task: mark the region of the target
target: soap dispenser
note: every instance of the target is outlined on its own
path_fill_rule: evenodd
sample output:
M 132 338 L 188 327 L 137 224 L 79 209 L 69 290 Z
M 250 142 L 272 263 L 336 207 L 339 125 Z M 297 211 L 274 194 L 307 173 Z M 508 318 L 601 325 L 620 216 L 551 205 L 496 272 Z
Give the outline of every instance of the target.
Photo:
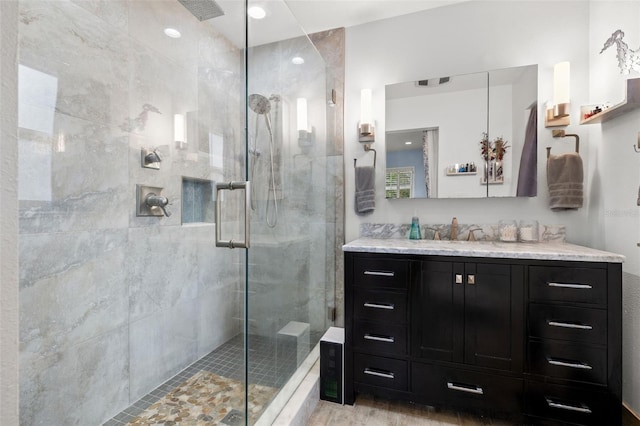
M 421 234 L 419 221 L 418 217 L 414 216 L 412 220 L 410 231 L 409 238 L 413 240 L 420 240 L 421 238 Z

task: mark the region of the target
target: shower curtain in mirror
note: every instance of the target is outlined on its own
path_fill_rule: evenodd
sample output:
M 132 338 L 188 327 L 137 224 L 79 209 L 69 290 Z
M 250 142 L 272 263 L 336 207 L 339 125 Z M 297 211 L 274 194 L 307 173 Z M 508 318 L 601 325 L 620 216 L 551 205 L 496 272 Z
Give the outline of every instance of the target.
M 437 153 L 435 152 L 437 145 L 438 130 L 436 129 L 423 130 L 423 159 L 425 175 L 426 197 L 429 198 L 437 198 L 437 165 L 430 161 L 437 161 Z
M 525 140 L 523 150 L 521 156 L 516 196 L 521 197 L 535 197 L 537 194 L 537 102 L 531 105 L 530 110 L 529 117 L 525 133 Z

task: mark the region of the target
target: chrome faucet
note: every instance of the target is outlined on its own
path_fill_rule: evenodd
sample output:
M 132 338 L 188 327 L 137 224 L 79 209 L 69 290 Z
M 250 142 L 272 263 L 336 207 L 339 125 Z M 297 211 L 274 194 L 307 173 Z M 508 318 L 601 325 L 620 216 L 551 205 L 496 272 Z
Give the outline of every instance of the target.
M 458 222 L 456 217 L 453 217 L 451 227 L 451 234 L 450 238 L 452 242 L 453 241 L 457 240 Z

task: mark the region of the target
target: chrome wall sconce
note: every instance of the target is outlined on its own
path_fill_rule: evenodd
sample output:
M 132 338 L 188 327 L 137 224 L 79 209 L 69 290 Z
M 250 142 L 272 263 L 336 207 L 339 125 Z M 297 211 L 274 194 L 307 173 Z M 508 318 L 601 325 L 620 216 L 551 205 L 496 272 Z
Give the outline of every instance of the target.
M 298 140 L 298 144 L 304 154 L 308 154 L 312 148 L 315 138 L 315 130 L 312 126 L 309 131 L 307 109 L 307 98 L 297 98 L 297 120 Z
M 375 142 L 375 129 L 372 114 L 372 89 L 361 89 L 361 108 L 360 110 L 361 114 L 358 129 L 359 141 L 362 143 L 369 144 Z
M 553 92 L 553 102 L 547 102 L 545 106 L 545 127 L 569 126 L 570 122 L 570 63 L 565 61 L 554 65 Z

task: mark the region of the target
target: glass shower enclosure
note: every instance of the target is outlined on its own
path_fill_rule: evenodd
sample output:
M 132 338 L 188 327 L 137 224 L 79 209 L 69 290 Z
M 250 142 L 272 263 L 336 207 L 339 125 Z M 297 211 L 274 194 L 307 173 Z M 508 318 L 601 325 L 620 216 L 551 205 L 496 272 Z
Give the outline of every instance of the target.
M 267 18 L 261 22 L 245 17 L 253 1 L 123 0 L 19 0 L 18 79 L 20 330 L 20 424 L 86 425 L 91 424 L 145 424 L 150 421 L 199 421 L 232 424 L 270 424 L 317 357 L 316 343 L 332 321 L 326 310 L 334 304 L 336 227 L 335 161 L 328 154 L 326 64 L 283 1 L 268 2 Z M 276 13 L 285 35 L 277 36 L 265 22 Z M 231 249 L 215 241 L 232 241 Z

